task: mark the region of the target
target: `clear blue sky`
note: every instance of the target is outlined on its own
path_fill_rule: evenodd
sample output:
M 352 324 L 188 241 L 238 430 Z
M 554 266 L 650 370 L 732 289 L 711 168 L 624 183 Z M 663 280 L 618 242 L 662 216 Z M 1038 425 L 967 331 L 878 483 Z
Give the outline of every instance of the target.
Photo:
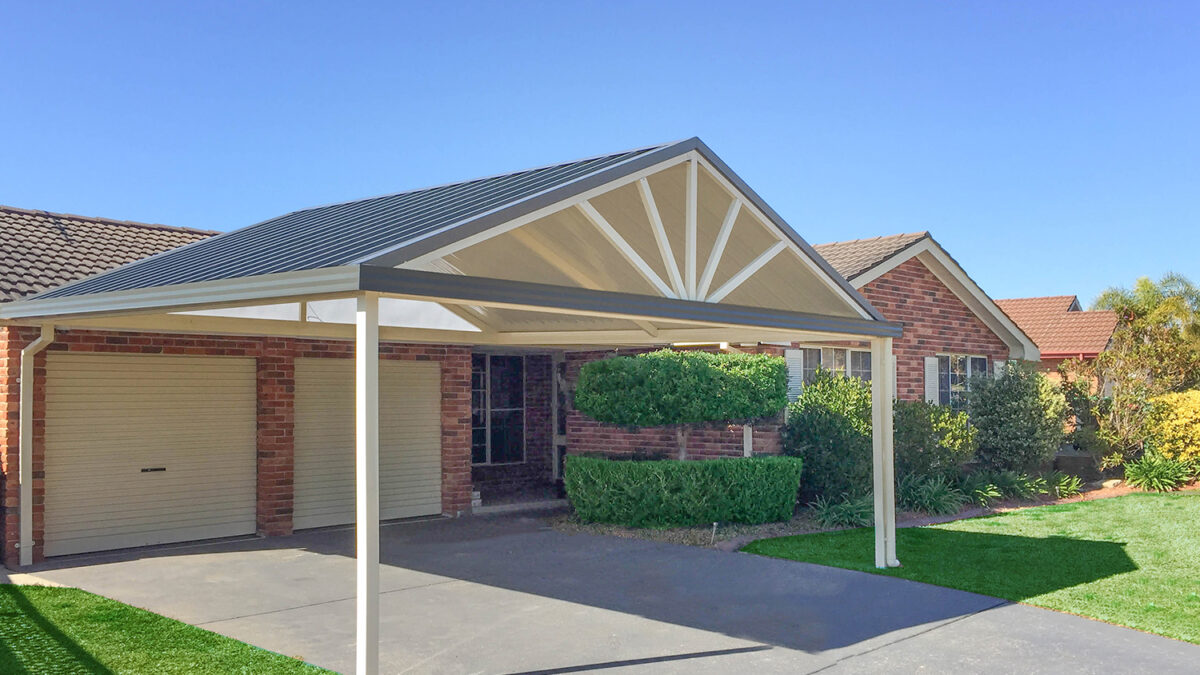
M 233 229 L 304 206 L 386 193 L 699 135 L 811 243 L 928 229 L 993 297 L 1077 293 L 1086 303 L 1106 286 L 1172 270 L 1200 279 L 1200 4 L 1193 2 L 813 2 L 493 2 L 485 3 L 7 2 L 1 3 L 0 204 L 213 229 Z

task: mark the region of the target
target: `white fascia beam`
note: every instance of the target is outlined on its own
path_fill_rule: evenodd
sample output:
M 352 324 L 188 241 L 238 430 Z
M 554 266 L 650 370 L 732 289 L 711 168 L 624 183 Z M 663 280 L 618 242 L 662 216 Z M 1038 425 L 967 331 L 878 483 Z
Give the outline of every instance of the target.
M 688 299 L 699 299 L 697 292 L 697 246 L 698 176 L 698 160 L 694 155 L 688 163 L 685 221 L 685 282 Z
M 176 285 L 87 295 L 26 300 L 0 305 L 0 319 L 16 320 L 33 317 L 37 318 L 114 314 L 151 313 L 285 303 L 290 301 L 326 299 L 351 296 L 359 290 L 359 266 L 345 266 Z
M 357 675 L 377 675 L 379 667 L 379 483 L 379 296 L 368 292 L 357 299 L 355 334 L 356 430 L 356 669 Z
M 777 242 L 753 260 L 709 296 L 706 301 L 714 303 L 722 300 L 741 285 L 780 253 L 787 248 L 787 242 L 781 240 Z
M 676 294 L 633 248 L 594 207 L 590 202 L 584 201 L 576 206 L 584 215 L 610 242 L 644 279 L 659 291 L 664 296 L 670 298 L 679 298 Z
M 33 534 L 33 448 L 35 371 L 34 364 L 36 356 L 53 342 L 55 337 L 55 326 L 51 324 L 42 325 L 41 335 L 20 351 L 20 376 L 19 389 L 18 436 L 19 456 L 18 460 L 19 500 L 19 565 L 23 567 L 33 564 L 34 541 Z
M 742 200 L 735 197 L 730 204 L 700 280 L 696 296 L 702 298 L 707 296 L 717 268 L 723 256 L 724 251 L 731 235 L 733 227 L 741 208 Z
M 686 290 L 685 286 L 659 211 L 647 178 L 641 178 L 638 182 L 639 191 L 647 216 L 650 221 L 655 238 L 672 286 L 678 297 L 689 297 Z

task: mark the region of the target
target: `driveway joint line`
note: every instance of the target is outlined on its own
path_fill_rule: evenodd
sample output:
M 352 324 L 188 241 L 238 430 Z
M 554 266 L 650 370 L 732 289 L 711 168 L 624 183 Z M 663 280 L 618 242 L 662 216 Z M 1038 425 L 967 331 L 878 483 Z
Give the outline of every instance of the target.
M 813 675 L 830 669 L 843 663 L 916 638 L 933 633 L 939 630 L 972 618 L 986 612 L 1008 605 L 1015 604 L 1007 600 L 998 599 L 997 603 L 969 613 L 943 621 L 921 631 L 895 639 L 868 649 L 841 657 L 830 663 L 807 673 L 807 675 Z
M 301 605 L 229 617 L 220 618 L 192 624 L 198 627 L 219 623 L 286 612 L 342 602 L 357 600 L 355 595 Z M 377 595 L 381 596 L 413 590 L 423 589 L 457 582 L 468 583 L 458 579 L 445 579 L 447 580 L 395 589 L 388 591 L 382 591 Z

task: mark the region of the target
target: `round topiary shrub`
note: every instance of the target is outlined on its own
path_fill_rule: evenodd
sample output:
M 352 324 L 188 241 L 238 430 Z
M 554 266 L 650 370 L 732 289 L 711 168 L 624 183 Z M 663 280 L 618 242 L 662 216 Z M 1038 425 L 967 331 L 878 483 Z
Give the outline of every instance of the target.
M 717 423 L 748 423 L 778 414 L 787 403 L 787 374 L 784 360 L 769 355 L 665 350 L 631 356 L 621 356 L 589 362 L 582 367 L 574 395 L 574 407 L 596 421 L 632 428 L 675 426 L 679 432 L 680 458 L 685 458 L 688 428 Z
M 978 446 L 977 457 L 981 466 L 988 469 L 1027 472 L 1035 471 L 1051 460 L 1065 438 L 1064 426 L 1067 414 L 1066 400 L 1061 390 L 1029 364 L 1010 361 L 999 377 L 975 377 L 969 383 L 967 398 L 971 424 L 975 427 Z

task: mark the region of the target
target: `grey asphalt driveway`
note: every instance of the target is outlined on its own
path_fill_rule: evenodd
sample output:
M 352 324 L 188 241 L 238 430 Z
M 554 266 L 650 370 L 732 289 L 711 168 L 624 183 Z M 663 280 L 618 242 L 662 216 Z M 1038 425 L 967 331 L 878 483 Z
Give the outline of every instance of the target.
M 393 524 L 383 527 L 381 659 L 385 672 L 441 673 L 706 672 L 1105 672 L 1192 672 L 1200 658 L 1200 647 L 1068 615 L 903 580 L 748 555 L 635 540 L 567 534 L 547 529 L 537 517 L 498 516 Z M 308 532 L 283 538 L 230 541 L 59 559 L 34 571 L 35 578 L 79 587 L 336 670 L 353 670 L 353 532 L 347 529 Z

